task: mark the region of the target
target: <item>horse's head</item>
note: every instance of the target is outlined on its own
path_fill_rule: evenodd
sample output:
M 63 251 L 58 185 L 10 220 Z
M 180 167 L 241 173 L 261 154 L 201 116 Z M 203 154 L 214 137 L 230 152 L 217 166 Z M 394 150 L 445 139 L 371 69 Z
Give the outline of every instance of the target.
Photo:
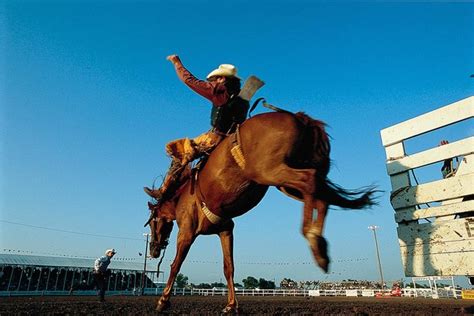
M 168 244 L 170 235 L 173 228 L 173 224 L 174 216 L 171 217 L 166 204 L 162 205 L 154 205 L 149 202 L 149 207 L 151 211 L 151 215 L 149 221 L 146 223 L 150 225 L 151 233 L 151 238 L 149 244 L 149 248 L 151 257 L 156 258 L 160 256 L 162 249 L 165 249 Z
M 150 253 L 151 257 L 156 258 L 160 256 L 162 249 L 165 249 L 168 244 L 170 235 L 173 228 L 173 221 L 162 217 L 158 217 L 153 219 L 150 223 L 151 233 L 151 239 L 149 245 Z

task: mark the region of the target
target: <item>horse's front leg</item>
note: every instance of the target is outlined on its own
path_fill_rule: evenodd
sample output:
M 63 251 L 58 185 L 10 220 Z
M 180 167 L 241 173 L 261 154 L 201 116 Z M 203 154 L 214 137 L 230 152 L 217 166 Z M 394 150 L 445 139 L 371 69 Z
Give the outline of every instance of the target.
M 233 247 L 233 230 L 234 224 L 232 221 L 228 224 L 230 225 L 229 229 L 224 230 L 219 233 L 223 254 L 224 266 L 224 274 L 227 282 L 228 290 L 228 301 L 227 306 L 223 309 L 222 314 L 234 314 L 238 313 L 238 305 L 237 301 L 235 297 L 234 274 Z
M 195 236 L 190 233 L 182 233 L 182 230 L 180 229 L 177 240 L 177 249 L 175 259 L 171 265 L 170 274 L 165 288 L 161 297 L 157 303 L 156 309 L 159 313 L 170 307 L 169 299 L 171 292 L 175 279 L 190 248 L 195 238 Z
M 316 199 L 311 209 L 305 207 L 303 217 L 303 234 L 308 241 L 312 251 L 314 259 L 321 268 L 326 272 L 328 272 L 330 260 L 327 253 L 327 241 L 322 235 L 323 230 L 326 216 L 328 208 L 327 202 L 317 199 Z M 318 214 L 316 221 L 313 221 L 313 208 L 317 209 Z

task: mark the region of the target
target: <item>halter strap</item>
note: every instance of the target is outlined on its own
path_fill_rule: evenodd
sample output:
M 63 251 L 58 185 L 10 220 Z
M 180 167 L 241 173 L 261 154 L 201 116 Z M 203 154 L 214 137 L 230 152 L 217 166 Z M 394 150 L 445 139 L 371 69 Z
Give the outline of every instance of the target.
M 204 201 L 205 200 L 204 195 L 199 184 L 198 173 L 197 171 L 196 176 L 196 180 L 195 185 L 197 186 L 197 190 L 196 194 L 199 202 L 201 211 L 203 212 L 206 217 L 211 223 L 216 225 L 225 222 L 226 220 L 219 216 L 215 214 L 209 209 Z
M 205 215 L 208 220 L 213 224 L 219 224 L 223 222 L 223 219 L 217 215 L 211 212 L 204 201 L 201 201 L 201 209 Z

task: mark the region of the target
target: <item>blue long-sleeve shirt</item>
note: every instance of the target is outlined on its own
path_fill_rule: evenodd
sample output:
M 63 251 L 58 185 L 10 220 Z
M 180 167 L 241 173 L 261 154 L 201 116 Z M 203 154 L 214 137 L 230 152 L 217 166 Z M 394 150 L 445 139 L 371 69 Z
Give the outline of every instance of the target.
M 102 256 L 95 260 L 94 267 L 94 269 L 96 272 L 105 273 L 111 261 L 109 256 Z

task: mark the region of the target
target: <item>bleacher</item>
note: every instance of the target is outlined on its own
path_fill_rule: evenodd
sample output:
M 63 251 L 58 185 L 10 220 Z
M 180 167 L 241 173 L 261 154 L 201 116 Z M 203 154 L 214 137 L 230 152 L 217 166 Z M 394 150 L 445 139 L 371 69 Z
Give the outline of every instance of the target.
M 56 295 L 72 294 L 78 292 L 93 291 L 95 286 L 92 275 L 95 258 L 80 258 L 45 256 L 14 254 L 7 254 L 0 254 L 0 296 L 19 295 L 45 295 L 49 294 Z M 135 261 L 123 261 L 119 260 L 112 260 L 109 267 L 111 273 L 107 280 L 108 286 L 107 292 L 119 292 L 123 294 L 136 294 L 142 287 L 142 282 L 147 292 L 156 288 L 157 275 L 153 267 L 148 267 L 143 279 L 143 263 Z

